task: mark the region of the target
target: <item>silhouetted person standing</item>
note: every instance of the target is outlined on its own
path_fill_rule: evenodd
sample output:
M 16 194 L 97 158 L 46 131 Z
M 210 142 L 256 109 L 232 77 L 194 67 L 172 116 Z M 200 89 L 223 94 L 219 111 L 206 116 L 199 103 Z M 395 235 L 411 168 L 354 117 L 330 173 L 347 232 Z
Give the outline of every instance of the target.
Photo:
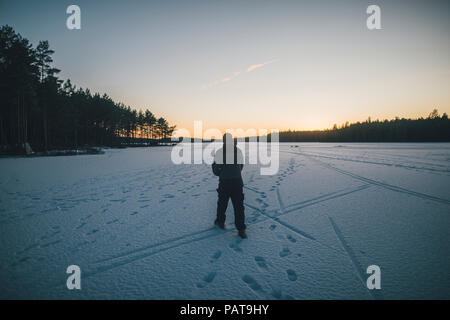
M 246 238 L 245 225 L 244 205 L 243 182 L 241 174 L 244 162 L 242 153 L 237 147 L 237 141 L 234 140 L 231 134 L 227 133 L 223 136 L 223 147 L 216 152 L 212 169 L 214 174 L 219 177 L 219 186 L 217 190 L 218 194 L 217 215 L 215 222 L 216 225 L 224 230 L 226 216 L 225 215 L 229 200 L 231 198 L 234 210 L 235 218 L 235 225 L 241 238 Z

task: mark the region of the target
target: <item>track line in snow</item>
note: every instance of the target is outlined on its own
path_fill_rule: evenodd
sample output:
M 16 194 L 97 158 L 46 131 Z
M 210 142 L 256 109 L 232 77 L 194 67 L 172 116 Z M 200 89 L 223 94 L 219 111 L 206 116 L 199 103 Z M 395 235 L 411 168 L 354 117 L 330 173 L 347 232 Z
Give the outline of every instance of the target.
M 331 217 L 328 217 L 335 233 L 341 243 L 341 244 L 355 268 L 357 272 L 358 276 L 361 281 L 364 288 L 367 288 L 365 278 L 366 274 L 362 266 L 358 260 L 353 250 L 348 244 L 345 240 L 345 239 L 341 231 L 337 225 Z M 374 299 L 382 299 L 382 295 L 379 292 L 367 289 Z
M 248 185 L 244 185 L 243 188 L 246 189 L 247 189 L 254 192 L 258 194 L 261 194 L 262 192 L 255 189 L 255 188 L 247 186 Z
M 335 157 L 322 155 L 314 153 L 308 153 L 309 156 L 322 158 L 341 161 L 353 162 L 367 164 L 379 165 L 391 167 L 395 167 L 413 170 L 428 171 L 435 173 L 441 174 L 443 173 L 447 175 L 449 175 L 450 174 L 450 170 L 446 169 L 438 169 L 422 167 L 418 167 L 410 165 L 401 164 L 395 163 L 388 163 L 380 162 L 365 160 L 352 159 L 340 157 Z
M 199 231 L 190 233 L 182 236 L 176 237 L 146 246 L 142 247 L 122 253 L 117 255 L 111 256 L 107 258 L 97 260 L 96 263 L 99 263 L 127 256 L 143 251 L 151 249 L 168 244 L 191 237 L 202 234 L 207 232 L 214 231 L 218 228 L 214 227 L 209 227 L 211 228 L 201 230 Z
M 302 201 L 290 204 L 284 208 L 286 209 L 290 209 L 290 208 L 305 204 L 307 204 L 315 201 L 318 200 L 334 195 L 338 193 L 344 192 L 348 190 L 349 190 L 349 188 L 345 188 L 340 190 L 331 192 L 329 193 L 305 200 L 302 200 Z
M 285 210 L 284 214 L 299 210 L 306 207 L 333 199 L 339 198 L 360 191 L 364 190 L 370 187 L 370 185 L 366 184 L 356 188 L 345 191 L 346 190 L 331 193 L 320 197 L 317 197 L 317 200 L 307 200 L 303 202 L 303 204 L 294 207 L 289 209 L 290 210 Z
M 107 271 L 127 264 L 135 262 L 154 255 L 183 245 L 192 243 L 220 235 L 215 233 L 213 234 L 209 234 L 199 237 L 180 242 L 166 247 L 158 248 L 149 252 L 145 252 L 137 254 L 126 255 L 116 258 L 110 259 L 107 263 L 96 266 L 84 273 L 84 278 L 90 277 L 99 273 Z
M 285 207 L 283 203 L 279 189 L 278 187 L 276 190 L 278 202 L 279 202 L 280 209 L 283 214 L 285 210 Z
M 324 167 L 328 168 L 337 172 L 351 177 L 358 180 L 374 185 L 393 191 L 414 196 L 420 198 L 437 202 L 445 204 L 450 205 L 450 200 L 444 199 L 434 196 L 414 191 L 404 188 L 392 185 L 382 182 L 364 177 L 342 169 L 337 168 L 330 164 L 320 160 L 316 159 L 312 156 L 304 153 L 293 153 L 299 155 L 304 156 L 312 159 Z M 292 153 L 294 152 L 290 152 L 288 153 Z

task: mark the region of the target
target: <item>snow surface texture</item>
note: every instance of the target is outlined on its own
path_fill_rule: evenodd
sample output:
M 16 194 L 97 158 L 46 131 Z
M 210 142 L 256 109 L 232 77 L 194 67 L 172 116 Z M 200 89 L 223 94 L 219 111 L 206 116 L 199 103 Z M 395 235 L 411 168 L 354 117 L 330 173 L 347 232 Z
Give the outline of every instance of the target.
M 258 166 L 246 165 L 243 172 L 248 240 L 237 237 L 231 203 L 227 212 L 227 227 L 225 231 L 213 227 L 217 197 L 217 179 L 207 165 L 173 165 L 170 160 L 171 147 L 106 150 L 105 154 L 67 157 L 0 158 L 0 298 L 127 299 L 349 299 L 450 298 L 450 144 L 285 144 L 280 146 L 280 170 L 276 176 L 260 176 Z M 366 268 L 373 263 L 381 268 L 381 291 L 368 290 Z M 73 263 L 81 268 L 81 290 L 68 290 L 66 268 Z

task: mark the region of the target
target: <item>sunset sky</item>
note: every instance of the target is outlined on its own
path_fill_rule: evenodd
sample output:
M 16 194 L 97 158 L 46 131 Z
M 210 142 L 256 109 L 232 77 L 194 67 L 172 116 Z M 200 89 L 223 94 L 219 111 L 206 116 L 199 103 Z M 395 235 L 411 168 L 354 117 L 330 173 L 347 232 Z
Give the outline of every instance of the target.
M 363 1 L 157 1 L 10 1 L 0 0 L 0 25 L 8 24 L 35 44 L 40 40 L 48 40 L 55 51 L 53 64 L 62 70 L 60 77 L 95 92 L 107 93 L 114 99 L 138 109 L 148 108 L 158 116 L 163 116 L 177 127 L 191 129 L 195 120 L 202 120 L 205 128 L 230 128 L 322 129 L 349 121 L 361 121 L 366 119 L 425 116 L 435 108 L 450 114 L 450 1 L 383 1 L 379 0 Z M 380 5 L 382 30 L 368 30 L 366 26 L 366 7 L 371 4 Z M 66 7 L 75 3 L 81 7 L 81 30 L 67 30 L 66 25 Z

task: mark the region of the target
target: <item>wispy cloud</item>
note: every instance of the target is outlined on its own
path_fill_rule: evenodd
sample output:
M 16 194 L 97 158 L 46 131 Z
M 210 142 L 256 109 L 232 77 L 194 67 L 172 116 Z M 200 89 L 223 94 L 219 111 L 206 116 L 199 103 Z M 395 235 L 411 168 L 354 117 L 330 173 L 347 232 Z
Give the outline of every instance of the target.
M 251 66 L 247 67 L 245 71 L 241 72 L 240 71 L 232 73 L 231 75 L 215 81 L 209 84 L 203 86 L 202 89 L 206 89 L 220 84 L 223 83 L 230 81 L 243 73 L 246 73 L 251 72 L 257 69 L 272 63 L 279 61 L 279 59 L 274 59 L 263 63 L 250 65 Z
M 230 75 L 221 79 L 217 80 L 213 82 L 203 86 L 202 89 L 206 89 L 217 85 L 223 83 L 227 82 L 238 76 L 241 72 L 235 72 Z
M 263 63 L 257 64 L 252 65 L 247 68 L 246 72 L 250 72 L 262 67 L 269 64 L 279 61 L 279 59 L 274 59 Z

